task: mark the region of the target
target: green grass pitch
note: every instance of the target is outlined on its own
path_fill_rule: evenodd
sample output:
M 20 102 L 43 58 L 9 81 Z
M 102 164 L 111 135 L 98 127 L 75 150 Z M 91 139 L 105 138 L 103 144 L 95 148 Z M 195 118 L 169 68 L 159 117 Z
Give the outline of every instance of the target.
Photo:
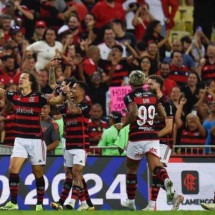
M 153 215 L 151 214 L 158 215 L 211 215 L 215 213 L 212 211 L 155 211 L 157 212 L 149 211 L 110 211 L 112 210 L 105 211 L 99 210 L 101 211 L 70 211 L 66 210 L 62 211 L 44 211 L 38 212 L 30 210 L 28 211 L 2 211 L 1 210 L 0 215 L 72 215 L 111 215 L 135 215 Z

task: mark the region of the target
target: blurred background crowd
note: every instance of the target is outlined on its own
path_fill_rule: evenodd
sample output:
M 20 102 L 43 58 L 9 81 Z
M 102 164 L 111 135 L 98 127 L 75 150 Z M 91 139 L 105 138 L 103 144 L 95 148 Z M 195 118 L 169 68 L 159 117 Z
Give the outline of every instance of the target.
M 57 57 L 61 60 L 54 66 L 56 81 L 59 85 L 68 78 L 74 78 L 85 82 L 88 87 L 87 98 L 92 105 L 89 131 L 91 146 L 114 146 L 120 136 L 116 124 L 123 120 L 123 113 L 108 110 L 109 104 L 107 100 L 109 88 L 128 85 L 128 77 L 131 71 L 135 69 L 142 70 L 146 77 L 155 74 L 160 75 L 164 80 L 163 93 L 170 101 L 173 107 L 174 119 L 173 138 L 174 154 L 209 155 L 214 153 L 213 146 L 215 142 L 215 17 L 215 1 L 207 0 L 82 0 L 0 0 L 0 87 L 12 91 L 18 90 L 19 76 L 24 71 L 29 71 L 36 74 L 42 93 L 52 93 L 53 89 L 50 85 L 49 74 L 52 59 Z M 46 133 L 47 140 L 50 144 L 63 137 L 63 117 L 55 111 L 53 107 L 47 106 L 42 110 L 41 126 Z M 0 99 L 0 141 L 2 145 L 12 146 L 15 137 L 13 119 L 13 106 L 7 101 Z M 117 149 L 108 149 L 92 149 L 90 153 L 100 155 L 121 155 Z M 55 151 L 53 145 L 48 149 L 50 154 L 61 154 L 62 142 Z M 196 146 L 191 148 L 177 147 L 181 145 Z M 50 116 L 56 121 L 49 120 L 51 124 L 45 123 Z M 119 141 L 128 141 L 123 134 L 124 139 Z M 210 147 L 199 147 L 195 145 Z

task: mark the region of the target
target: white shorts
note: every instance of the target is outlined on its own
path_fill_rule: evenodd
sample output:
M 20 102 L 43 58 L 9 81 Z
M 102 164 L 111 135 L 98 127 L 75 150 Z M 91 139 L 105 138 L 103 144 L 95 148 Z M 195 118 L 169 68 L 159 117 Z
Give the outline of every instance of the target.
M 46 145 L 44 141 L 40 139 L 32 139 L 16 137 L 15 139 L 14 146 L 11 157 L 16 157 L 27 158 L 25 159 L 30 158 L 31 164 L 34 165 L 45 165 L 46 163 L 46 153 L 47 149 Z
M 160 161 L 165 164 L 167 164 L 169 161 L 171 155 L 171 151 L 172 151 L 168 145 L 164 144 L 160 144 L 160 150 L 161 156 Z
M 64 166 L 67 167 L 74 167 L 72 166 L 76 164 L 78 165 L 85 166 L 87 157 L 87 153 L 86 152 L 84 149 L 71 149 L 69 150 L 64 150 Z
M 127 147 L 127 157 L 134 160 L 141 160 L 147 153 L 151 153 L 157 157 L 160 158 L 160 145 L 159 140 L 149 140 L 145 141 L 141 141 L 133 142 L 129 141 Z

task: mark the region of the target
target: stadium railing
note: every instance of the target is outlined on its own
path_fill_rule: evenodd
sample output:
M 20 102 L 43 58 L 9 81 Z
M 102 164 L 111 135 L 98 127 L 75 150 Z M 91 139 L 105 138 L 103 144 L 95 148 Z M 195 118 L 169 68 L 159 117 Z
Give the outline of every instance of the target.
M 215 146 L 211 145 L 190 145 L 176 145 L 174 146 L 173 147 L 173 151 L 180 151 L 178 152 L 173 154 L 173 156 L 215 156 Z M 11 155 L 13 147 L 12 146 L 0 145 L 0 155 Z M 93 153 L 90 155 L 96 155 L 96 153 L 94 152 L 98 151 L 98 149 L 102 150 L 103 149 L 116 149 L 119 147 L 115 146 L 91 146 L 90 148 Z

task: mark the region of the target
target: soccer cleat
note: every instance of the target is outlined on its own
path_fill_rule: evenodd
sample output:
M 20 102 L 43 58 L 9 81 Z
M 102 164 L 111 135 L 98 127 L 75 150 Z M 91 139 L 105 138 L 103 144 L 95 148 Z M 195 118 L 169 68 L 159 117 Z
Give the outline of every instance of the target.
M 201 207 L 205 209 L 205 210 L 209 210 L 214 211 L 215 209 L 215 203 L 201 203 Z
M 51 202 L 50 207 L 56 210 L 63 210 L 63 206 L 58 202 Z
M 183 202 L 184 198 L 182 195 L 178 195 L 172 200 L 172 204 L 173 206 L 171 210 L 174 211 L 178 210 L 181 203 Z
M 73 205 L 70 201 L 69 203 L 65 205 L 66 208 L 72 210 L 74 209 Z
M 44 209 L 43 210 L 43 205 L 39 204 L 37 206 L 36 204 L 36 209 L 34 210 L 39 211 L 43 211 Z
M 0 207 L 0 210 L 18 210 L 19 209 L 18 204 L 15 204 L 10 201 L 4 206 Z
M 89 206 L 88 210 L 92 210 L 90 211 L 95 210 L 96 210 L 94 206 L 91 207 Z
M 143 211 L 155 211 L 155 208 L 152 206 L 148 204 L 144 209 L 141 210 Z
M 166 193 L 167 197 L 167 203 L 171 203 L 173 201 L 174 197 L 174 192 L 175 192 L 173 187 L 173 183 L 170 179 L 166 179 L 164 184 L 165 186 Z
M 134 210 L 135 212 L 136 208 L 135 204 L 132 200 L 132 202 L 127 199 L 123 201 L 122 200 L 122 204 L 121 202 L 122 207 L 129 208 L 130 210 Z
M 85 211 L 89 209 L 89 208 L 88 204 L 84 203 L 85 204 L 81 204 L 77 210 L 78 211 Z

